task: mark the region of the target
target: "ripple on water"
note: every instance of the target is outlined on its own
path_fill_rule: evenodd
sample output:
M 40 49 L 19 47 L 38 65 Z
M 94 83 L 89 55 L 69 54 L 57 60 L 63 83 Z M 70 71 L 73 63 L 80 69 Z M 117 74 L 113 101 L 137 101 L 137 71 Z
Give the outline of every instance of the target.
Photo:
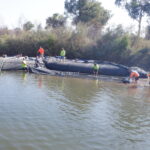
M 149 118 L 150 110 L 150 104 L 147 100 L 149 99 L 149 90 L 141 88 L 132 88 L 126 85 L 111 82 L 96 82 L 92 80 L 76 79 L 56 77 L 34 75 L 19 73 L 14 73 L 5 73 L 0 76 L 0 92 L 1 90 L 0 99 L 0 149 L 5 150 L 55 150 L 59 149 L 64 150 L 98 150 L 103 149 L 108 150 L 112 149 L 119 150 L 134 150 L 132 149 L 141 150 L 149 150 L 150 144 L 149 145 L 150 135 L 150 116 Z

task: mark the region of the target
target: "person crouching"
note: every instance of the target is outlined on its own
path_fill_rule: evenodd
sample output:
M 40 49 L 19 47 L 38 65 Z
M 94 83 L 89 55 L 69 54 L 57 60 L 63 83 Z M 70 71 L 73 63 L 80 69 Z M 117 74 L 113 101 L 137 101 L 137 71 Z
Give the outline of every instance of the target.
M 138 82 L 136 81 L 138 81 L 140 76 L 138 72 L 136 71 L 132 71 L 131 69 L 130 76 L 129 78 L 132 79 L 133 82 L 136 83 Z

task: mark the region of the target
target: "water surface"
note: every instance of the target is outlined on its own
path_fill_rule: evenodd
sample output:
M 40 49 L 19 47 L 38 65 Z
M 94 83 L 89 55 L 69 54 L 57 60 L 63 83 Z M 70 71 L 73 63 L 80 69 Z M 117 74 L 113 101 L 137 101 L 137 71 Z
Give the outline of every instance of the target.
M 27 74 L 20 72 L 5 72 L 0 75 L 0 150 L 149 150 L 150 148 L 150 87 L 139 87 L 135 88 L 127 85 L 117 83 L 91 80 L 59 77 L 44 76 L 31 74 Z

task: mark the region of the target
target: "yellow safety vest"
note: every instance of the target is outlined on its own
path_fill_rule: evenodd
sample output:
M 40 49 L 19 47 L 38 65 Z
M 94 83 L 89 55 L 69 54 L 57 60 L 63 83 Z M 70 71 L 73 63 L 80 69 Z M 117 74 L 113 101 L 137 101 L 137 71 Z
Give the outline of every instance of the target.
M 99 70 L 99 68 L 100 68 L 98 64 L 97 64 L 93 66 L 94 71 L 95 70 Z
M 60 54 L 60 56 L 65 56 L 66 55 L 66 51 L 64 50 L 62 50 Z
M 23 61 L 21 66 L 23 67 L 21 68 L 27 68 L 27 65 L 25 61 Z

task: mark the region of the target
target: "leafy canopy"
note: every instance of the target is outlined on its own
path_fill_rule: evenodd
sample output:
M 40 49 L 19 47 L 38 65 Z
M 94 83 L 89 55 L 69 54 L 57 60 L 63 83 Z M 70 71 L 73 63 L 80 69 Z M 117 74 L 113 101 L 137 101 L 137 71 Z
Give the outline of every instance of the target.
M 115 3 L 116 5 L 120 6 L 124 6 L 128 12 L 130 17 L 136 20 L 138 20 L 141 16 L 143 17 L 146 13 L 149 17 L 150 13 L 150 0 L 116 0 Z
M 100 25 L 105 25 L 109 19 L 110 17 L 110 13 L 101 6 L 101 2 L 100 4 L 97 0 L 66 0 L 65 3 L 65 9 L 66 9 L 68 14 L 70 14 L 74 17 L 73 22 L 76 24 L 80 22 L 86 23 L 94 20 L 95 22 L 99 22 L 102 24 Z
M 55 15 L 54 13 L 52 17 L 48 17 L 46 20 L 46 28 L 50 27 L 57 28 L 55 27 L 60 27 L 65 25 L 66 21 L 67 18 L 64 16 L 57 13 L 55 13 Z
M 34 24 L 33 24 L 29 21 L 27 21 L 27 22 L 23 24 L 23 30 L 27 31 L 31 30 L 34 26 Z
M 135 20 L 138 21 L 138 36 L 137 34 L 138 38 L 140 36 L 141 26 L 142 20 L 145 15 L 150 16 L 150 0 L 115 0 L 115 3 L 116 5 L 125 7 L 126 11 L 127 10 L 130 17 Z

